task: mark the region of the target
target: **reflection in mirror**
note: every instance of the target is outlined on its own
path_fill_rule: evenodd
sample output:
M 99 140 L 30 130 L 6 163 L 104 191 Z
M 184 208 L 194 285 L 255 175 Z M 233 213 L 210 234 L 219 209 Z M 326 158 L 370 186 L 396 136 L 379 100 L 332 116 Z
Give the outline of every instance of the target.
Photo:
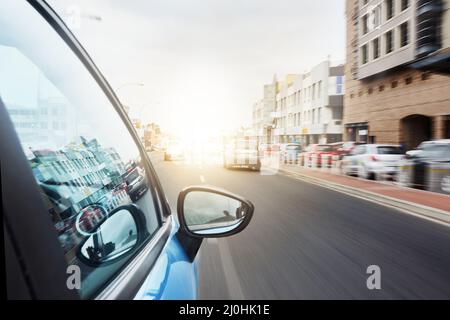
M 184 203 L 184 215 L 187 227 L 192 232 L 199 235 L 214 234 L 220 234 L 229 232 L 239 227 L 243 221 L 248 209 L 247 205 L 240 201 L 226 196 L 214 193 L 202 191 L 192 191 L 185 196 Z
M 107 262 L 119 257 L 130 251 L 137 244 L 137 225 L 131 213 L 126 210 L 119 210 L 103 222 L 86 241 L 81 248 L 81 255 L 90 262 L 95 264 Z

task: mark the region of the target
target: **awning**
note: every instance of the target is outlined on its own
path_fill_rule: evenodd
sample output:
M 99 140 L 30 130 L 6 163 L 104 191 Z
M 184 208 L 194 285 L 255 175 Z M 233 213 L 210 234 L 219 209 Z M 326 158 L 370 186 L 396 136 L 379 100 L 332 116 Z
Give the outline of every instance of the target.
M 440 50 L 430 55 L 418 60 L 411 65 L 412 68 L 424 71 L 429 71 L 446 74 L 450 74 L 450 48 L 445 48 L 447 49 Z

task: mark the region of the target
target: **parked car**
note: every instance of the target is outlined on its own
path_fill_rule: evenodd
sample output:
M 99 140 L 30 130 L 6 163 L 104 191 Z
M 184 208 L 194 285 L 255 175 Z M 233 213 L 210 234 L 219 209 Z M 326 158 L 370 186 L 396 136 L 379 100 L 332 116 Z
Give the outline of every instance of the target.
M 358 145 L 364 144 L 363 143 L 351 141 L 347 141 L 349 142 L 343 142 L 333 143 L 331 144 L 336 151 L 339 156 L 339 158 L 341 161 L 343 157 L 347 155 Z
M 228 169 L 235 168 L 245 168 L 257 171 L 261 171 L 261 162 L 260 155 L 258 151 L 258 147 L 256 143 L 253 139 L 243 138 L 237 139 L 232 139 L 225 145 L 224 152 L 224 157 L 223 164 L 224 168 Z
M 45 1 L 2 0 L 0 15 L 0 152 L 3 220 L 8 222 L 4 235 L 7 298 L 13 299 L 196 299 L 198 290 L 197 253 L 204 238 L 224 237 L 233 235 L 245 229 L 252 217 L 254 208 L 251 202 L 237 195 L 215 187 L 187 187 L 179 193 L 176 219 L 147 153 L 124 109 L 110 86 L 89 56 L 68 28 Z M 110 209 L 102 205 L 103 198 L 122 188 L 124 174 L 129 186 L 142 176 L 147 188 L 140 193 L 139 200 Z M 26 110 L 29 123 L 50 123 L 56 120 L 48 108 L 59 115 L 70 115 L 70 120 L 57 134 L 33 124 L 23 131 L 15 115 L 21 110 Z M 139 166 L 137 177 L 134 172 L 125 174 L 129 163 Z M 34 107 L 24 106 L 23 101 L 40 101 Z M 82 215 L 90 212 L 90 222 Z M 44 88 L 45 95 L 39 96 L 40 88 Z
M 407 153 L 407 158 L 401 162 L 400 182 L 405 186 L 446 193 L 450 193 L 450 189 L 446 186 L 442 186 L 442 183 L 448 183 L 444 179 L 450 179 L 450 140 L 438 140 L 423 142 L 415 149 Z
M 362 178 L 369 179 L 376 179 L 381 175 L 387 175 L 394 176 L 398 173 L 400 162 L 405 156 L 400 145 L 380 144 L 366 144 L 356 146 L 350 153 L 350 154 L 344 157 L 342 161 L 342 169 L 344 174 L 349 175 L 357 175 Z
M 280 149 L 280 155 L 283 160 L 288 161 L 295 161 L 298 157 L 298 155 L 302 152 L 302 148 L 300 144 L 298 143 L 284 143 L 286 144 L 281 144 Z
M 442 139 L 440 140 L 424 141 L 418 146 L 412 150 L 410 150 L 405 154 L 409 157 L 413 157 L 415 156 L 424 150 L 428 148 L 432 147 L 437 144 L 439 145 L 442 144 L 450 144 L 450 139 Z
M 335 148 L 330 144 L 310 144 L 309 146 L 305 148 L 305 150 L 304 154 L 310 163 L 313 161 L 314 157 L 317 157 L 317 166 L 319 167 L 323 167 L 321 166 L 326 164 L 322 162 L 322 157 L 323 155 L 327 155 L 331 156 L 329 157 L 327 165 L 331 165 L 332 161 L 332 157 L 333 155 L 337 155 L 337 152 Z

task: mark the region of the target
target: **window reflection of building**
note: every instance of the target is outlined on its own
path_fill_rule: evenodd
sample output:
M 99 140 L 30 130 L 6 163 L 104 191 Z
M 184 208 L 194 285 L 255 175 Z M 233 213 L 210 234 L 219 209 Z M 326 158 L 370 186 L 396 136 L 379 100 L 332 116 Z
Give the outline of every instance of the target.
M 37 100 L 36 106 L 26 106 L 14 104 L 7 104 L 9 113 L 16 129 L 24 146 L 36 146 L 43 145 L 48 146 L 50 142 L 55 147 L 65 144 L 67 136 L 73 136 L 75 133 L 75 124 L 71 113 L 72 109 L 68 103 L 63 98 L 57 97 L 53 97 L 45 99 L 41 98 Z
M 66 253 L 80 242 L 82 235 L 77 232 L 74 222 L 77 214 L 84 208 L 93 204 L 99 204 L 109 211 L 122 204 L 131 202 L 125 188 L 120 188 L 125 172 L 125 166 L 120 156 L 114 148 L 103 148 L 96 139 L 89 140 L 80 136 L 81 143 L 73 143 L 56 150 L 45 149 L 37 150 L 32 149 L 29 159 L 33 172 L 44 193 L 48 208 L 57 229 L 64 241 Z M 95 210 L 88 214 L 84 214 L 80 225 L 87 230 L 96 226 L 105 217 Z

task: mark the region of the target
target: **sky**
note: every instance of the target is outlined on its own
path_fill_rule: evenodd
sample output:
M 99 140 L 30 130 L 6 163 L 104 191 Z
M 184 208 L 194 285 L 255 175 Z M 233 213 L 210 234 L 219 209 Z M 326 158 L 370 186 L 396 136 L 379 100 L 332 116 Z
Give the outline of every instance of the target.
M 329 57 L 333 60 L 343 60 L 345 56 L 345 0 L 238 0 L 131 0 L 127 1 L 111 0 L 50 0 L 56 11 L 68 21 L 72 29 L 116 92 L 123 104 L 131 108 L 131 117 L 140 117 L 146 122 L 156 122 L 166 131 L 181 134 L 194 131 L 201 133 L 237 128 L 251 125 L 252 104 L 262 97 L 263 84 L 271 82 L 275 73 L 280 80 L 285 74 L 304 72 Z

